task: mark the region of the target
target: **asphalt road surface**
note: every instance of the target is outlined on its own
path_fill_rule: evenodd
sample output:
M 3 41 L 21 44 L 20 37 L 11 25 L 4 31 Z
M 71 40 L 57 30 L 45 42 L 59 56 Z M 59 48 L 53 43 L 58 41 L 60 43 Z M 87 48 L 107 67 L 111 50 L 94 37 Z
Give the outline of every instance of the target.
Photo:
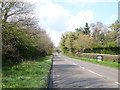
M 53 61 L 52 75 L 53 87 L 51 88 L 118 88 L 118 87 L 120 84 L 118 82 L 118 70 L 116 69 L 111 68 L 95 64 L 83 61 L 70 58 L 66 57 L 65 56 L 56 54 L 55 56 L 54 54 Z

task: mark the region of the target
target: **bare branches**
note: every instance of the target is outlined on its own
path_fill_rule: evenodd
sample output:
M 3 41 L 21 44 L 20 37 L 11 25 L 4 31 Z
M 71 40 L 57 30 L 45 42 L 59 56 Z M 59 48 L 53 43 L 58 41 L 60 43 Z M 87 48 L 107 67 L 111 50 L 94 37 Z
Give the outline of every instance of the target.
M 3 22 L 8 22 L 8 18 L 10 22 L 11 21 L 10 18 L 20 15 L 27 16 L 29 15 L 27 14 L 32 14 L 32 10 L 31 7 L 33 7 L 29 4 L 24 2 L 2 2 L 2 13 L 3 17 L 2 15 Z M 14 19 L 15 19 L 16 18 L 14 18 Z

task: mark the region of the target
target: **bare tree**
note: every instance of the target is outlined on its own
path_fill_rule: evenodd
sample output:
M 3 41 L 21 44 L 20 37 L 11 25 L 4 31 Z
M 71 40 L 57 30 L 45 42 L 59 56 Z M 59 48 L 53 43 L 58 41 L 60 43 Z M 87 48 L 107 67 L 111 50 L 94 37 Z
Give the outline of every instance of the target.
M 32 5 L 28 3 L 24 2 L 1 2 L 1 6 L 3 7 L 1 7 L 2 19 L 3 22 L 9 22 L 13 20 L 15 21 L 19 21 L 20 20 L 21 22 L 21 16 L 24 21 L 24 18 L 32 16 Z

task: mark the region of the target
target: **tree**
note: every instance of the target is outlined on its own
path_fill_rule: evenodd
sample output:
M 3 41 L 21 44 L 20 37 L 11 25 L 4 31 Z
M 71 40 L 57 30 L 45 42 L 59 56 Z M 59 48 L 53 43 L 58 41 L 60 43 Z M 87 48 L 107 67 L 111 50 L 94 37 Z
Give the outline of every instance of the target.
M 81 26 L 80 28 L 76 28 L 75 31 L 78 32 L 83 33 L 83 28 Z
M 116 41 L 117 43 L 119 36 L 119 31 L 120 27 L 120 23 L 117 19 L 117 21 L 111 25 L 110 26 L 111 30 L 112 28 L 112 32 L 110 32 L 114 35 L 112 35 L 113 39 L 112 37 L 113 41 Z
M 89 28 L 88 24 L 87 22 L 84 28 L 84 32 L 83 30 L 84 34 L 89 35 L 90 35 L 90 29 L 89 31 L 90 26 Z
M 14 18 L 14 21 L 19 21 L 21 16 L 23 18 L 24 16 L 24 19 L 27 15 L 28 16 L 32 15 L 31 10 L 32 12 L 31 8 L 32 9 L 31 7 L 33 6 L 29 4 L 24 2 L 7 2 L 3 1 L 5 2 L 1 2 L 2 6 L 1 10 L 2 16 L 2 21 L 3 23 L 12 21 Z
M 93 42 L 94 44 L 93 38 L 92 38 L 87 35 L 81 34 L 78 38 L 78 39 L 74 41 L 74 49 L 75 47 L 77 51 L 80 52 L 81 50 L 81 52 L 85 50 L 87 48 L 93 48 Z
M 34 58 L 39 57 L 45 56 L 51 54 L 53 49 L 53 44 L 46 32 L 42 29 L 37 26 L 38 25 L 36 21 L 30 15 L 31 11 L 32 12 L 29 6 L 29 4 L 22 2 L 2 2 L 2 10 L 3 14 L 2 19 L 2 45 L 3 51 L 2 49 L 3 61 L 3 65 L 16 64 L 20 63 L 24 60 L 34 60 Z M 28 18 L 25 17 L 29 16 L 28 17 Z M 15 18 L 16 17 L 18 18 Z
M 60 44 L 62 51 L 63 49 L 64 53 L 68 53 L 73 55 L 74 54 L 77 52 L 81 52 L 85 50 L 84 49 L 88 48 L 92 48 L 94 43 L 93 38 L 92 38 L 88 35 L 86 35 L 77 31 L 78 32 L 69 32 L 63 35 L 61 39 L 61 46 Z
M 96 42 L 99 42 L 100 40 L 99 36 L 100 36 L 103 25 L 103 23 L 99 22 L 95 23 L 97 24 L 91 24 L 92 34 L 92 36 Z
M 69 50 L 68 49 L 66 46 L 66 41 L 68 34 L 69 33 L 66 33 L 62 34 L 62 35 L 60 43 L 60 47 L 63 51 L 63 53 L 65 53 Z

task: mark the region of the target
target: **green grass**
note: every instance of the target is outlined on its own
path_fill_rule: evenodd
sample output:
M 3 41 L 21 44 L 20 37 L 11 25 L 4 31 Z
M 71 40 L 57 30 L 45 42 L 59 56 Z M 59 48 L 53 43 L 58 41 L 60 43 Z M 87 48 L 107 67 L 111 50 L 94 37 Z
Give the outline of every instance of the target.
M 52 56 L 46 56 L 46 57 L 39 59 L 35 61 L 30 61 L 24 62 L 18 65 L 11 67 L 4 67 L 2 73 L 3 71 L 2 82 L 2 88 L 47 88 L 48 86 L 48 79 L 49 71 L 51 66 L 52 60 Z
M 84 57 L 80 57 L 72 56 L 68 56 L 68 57 L 76 59 L 85 61 L 93 63 L 102 65 L 107 66 L 118 69 L 119 65 L 120 66 L 117 62 L 105 61 L 97 61 L 96 59 L 92 59 Z

